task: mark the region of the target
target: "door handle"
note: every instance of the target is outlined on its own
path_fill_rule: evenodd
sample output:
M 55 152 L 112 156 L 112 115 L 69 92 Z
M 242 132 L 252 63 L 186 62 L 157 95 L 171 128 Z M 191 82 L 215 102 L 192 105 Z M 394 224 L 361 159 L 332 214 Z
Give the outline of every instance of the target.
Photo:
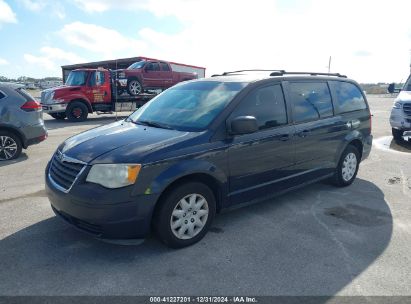
M 298 136 L 303 138 L 309 135 L 310 131 L 311 130 L 304 130 L 300 132 L 299 131 Z
M 288 141 L 290 139 L 290 135 L 288 134 L 283 134 L 285 135 L 281 135 L 279 138 L 280 141 Z

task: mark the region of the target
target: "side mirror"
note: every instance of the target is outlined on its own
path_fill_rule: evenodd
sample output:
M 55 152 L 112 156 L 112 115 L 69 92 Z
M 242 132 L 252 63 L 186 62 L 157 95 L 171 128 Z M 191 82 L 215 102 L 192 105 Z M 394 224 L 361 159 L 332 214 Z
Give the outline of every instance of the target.
M 258 127 L 257 119 L 253 116 L 239 116 L 230 121 L 230 134 L 235 135 L 248 134 L 256 132 L 259 128 Z

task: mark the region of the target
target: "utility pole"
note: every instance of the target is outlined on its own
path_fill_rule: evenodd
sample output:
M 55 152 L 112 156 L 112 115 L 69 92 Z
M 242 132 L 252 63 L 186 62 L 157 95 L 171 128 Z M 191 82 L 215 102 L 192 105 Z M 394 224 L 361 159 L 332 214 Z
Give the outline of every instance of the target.
M 328 69 L 328 73 L 330 73 L 331 69 L 331 55 L 329 58 Z M 411 68 L 411 65 L 410 66 Z

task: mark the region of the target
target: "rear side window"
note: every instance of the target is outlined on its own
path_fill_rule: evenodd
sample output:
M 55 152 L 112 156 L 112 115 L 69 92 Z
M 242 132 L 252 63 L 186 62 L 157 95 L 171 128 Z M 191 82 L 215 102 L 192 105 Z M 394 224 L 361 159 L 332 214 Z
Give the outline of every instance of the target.
M 21 88 L 15 90 L 17 91 L 17 92 L 27 100 L 25 101 L 31 101 L 35 99 L 28 93 L 28 92 Z
M 153 71 L 160 71 L 160 66 L 158 62 L 150 62 L 152 63 L 148 63 L 146 69 L 146 70 Z
M 168 64 L 163 62 L 160 63 L 162 71 L 170 71 L 170 68 Z
M 290 82 L 290 96 L 293 106 L 293 113 L 295 122 L 302 122 L 315 120 L 332 116 L 333 114 L 333 109 L 330 91 L 326 82 Z
M 351 83 L 345 82 L 334 82 L 334 86 L 336 94 L 338 108 L 340 113 L 348 112 L 365 109 L 367 108 L 364 98 L 361 92 L 357 86 Z
M 280 85 L 274 85 L 256 89 L 246 96 L 233 112 L 230 117 L 233 118 L 240 116 L 254 116 L 257 120 L 260 131 L 261 130 L 282 125 L 287 124 L 287 117 L 285 103 L 283 93 Z

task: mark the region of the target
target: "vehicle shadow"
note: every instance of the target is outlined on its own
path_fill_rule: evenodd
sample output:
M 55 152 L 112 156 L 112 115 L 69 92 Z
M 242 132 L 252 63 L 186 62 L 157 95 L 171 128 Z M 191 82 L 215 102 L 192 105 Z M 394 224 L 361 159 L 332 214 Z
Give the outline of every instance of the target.
M 401 140 L 394 140 L 393 138 L 390 144 L 390 149 L 403 152 L 411 152 L 411 136 L 406 136 Z
M 56 217 L 49 218 L 9 235 L 0 241 L 0 295 L 176 295 L 322 295 L 324 303 L 348 285 L 376 261 L 390 243 L 393 227 L 393 219 L 383 193 L 376 185 L 358 178 L 350 187 L 341 189 L 319 183 L 277 198 L 225 212 L 217 216 L 210 231 L 202 241 L 193 246 L 178 250 L 169 249 L 151 236 L 142 245 L 136 246 L 122 246 L 101 242 L 79 232 Z
M 116 116 L 114 115 L 106 115 L 96 116 L 94 115 L 90 117 L 86 120 L 82 122 L 71 122 L 66 119 L 62 120 L 56 120 L 51 118 L 49 119 L 44 119 L 44 122 L 48 130 L 53 130 L 67 127 L 84 126 L 88 126 L 93 127 L 110 123 L 127 118 L 128 115 L 121 113 L 121 116 L 120 114 Z
M 23 151 L 19 157 L 17 159 L 11 160 L 0 161 L 0 168 L 6 166 L 21 162 L 26 161 L 28 158 L 27 154 Z

